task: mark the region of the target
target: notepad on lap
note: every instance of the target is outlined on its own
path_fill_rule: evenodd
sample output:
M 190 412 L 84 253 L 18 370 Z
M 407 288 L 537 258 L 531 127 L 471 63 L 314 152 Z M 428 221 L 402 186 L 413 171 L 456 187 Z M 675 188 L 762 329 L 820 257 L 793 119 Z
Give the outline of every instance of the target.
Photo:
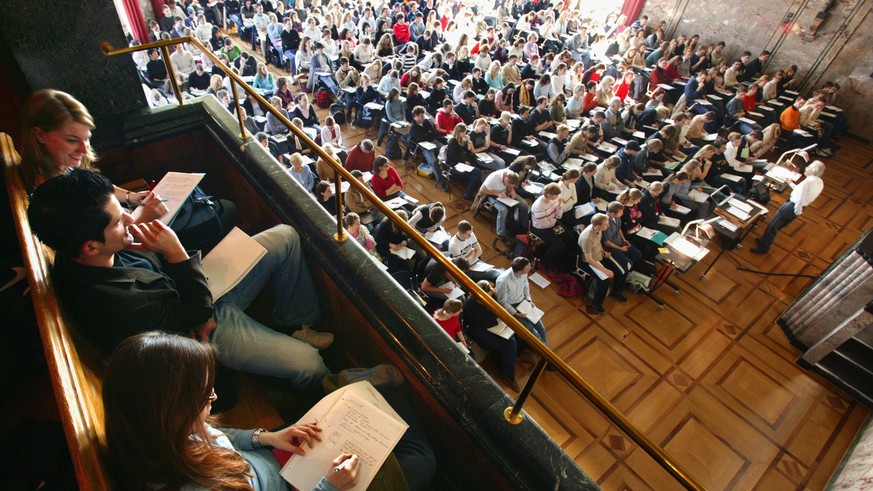
M 680 222 L 678 219 L 666 216 L 662 214 L 659 218 L 658 223 L 672 228 L 677 228 L 680 226 Z
M 403 247 L 398 249 L 392 250 L 390 252 L 395 255 L 404 259 L 411 259 L 415 255 L 415 251 L 407 247 Z
M 236 286 L 255 266 L 266 255 L 267 251 L 263 246 L 237 227 L 234 227 L 210 252 L 202 261 L 202 270 L 208 281 L 208 285 L 214 302 Z
M 594 203 L 590 202 L 585 204 L 574 206 L 574 215 L 576 219 L 578 219 L 591 214 L 595 213 L 596 209 Z
M 527 318 L 531 322 L 535 324 L 540 320 L 544 314 L 542 310 L 531 304 L 531 302 L 527 300 L 523 300 L 515 309 L 523 313 Z
M 487 329 L 488 331 L 505 339 L 509 339 L 514 333 L 514 331 L 500 319 L 498 319 L 497 324 Z
M 167 200 L 163 202 L 169 211 L 159 219 L 162 223 L 168 224 L 173 220 L 181 207 L 187 199 L 190 194 L 203 178 L 206 175 L 202 173 L 192 173 L 168 172 L 154 188 L 152 191 L 162 199 Z
M 346 489 L 357 491 L 362 491 L 368 488 L 375 476 L 405 432 L 409 427 L 378 391 L 367 381 L 361 381 L 341 388 L 326 396 L 308 411 L 296 424 L 304 424 L 316 421 L 321 429 L 321 442 L 315 442 L 305 455 L 293 454 L 280 471 L 281 476 L 293 486 L 299 489 L 311 490 L 330 468 L 333 460 L 343 453 L 352 453 L 357 455 L 361 462 L 355 486 Z

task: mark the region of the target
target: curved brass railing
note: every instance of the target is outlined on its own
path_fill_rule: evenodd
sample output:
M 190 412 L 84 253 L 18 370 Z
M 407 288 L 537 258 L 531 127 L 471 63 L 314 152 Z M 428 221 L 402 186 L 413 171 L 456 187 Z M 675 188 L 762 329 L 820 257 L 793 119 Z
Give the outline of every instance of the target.
M 479 301 L 486 305 L 540 356 L 528 380 L 518 396 L 514 405 L 506 409 L 505 416 L 509 423 L 518 424 L 523 419 L 522 408 L 547 363 L 552 364 L 563 377 L 623 431 L 661 466 L 687 489 L 701 491 L 706 488 L 659 446 L 633 424 L 594 388 L 489 295 L 482 290 L 465 274 L 410 225 L 385 204 L 371 189 L 360 182 L 333 157 L 328 154 L 279 111 L 218 59 L 210 50 L 194 37 L 183 37 L 114 50 L 109 43 L 102 43 L 100 49 L 107 57 L 155 48 L 160 48 L 164 54 L 164 62 L 177 99 L 181 105 L 183 97 L 176 81 L 174 69 L 169 61 L 168 46 L 189 43 L 197 47 L 216 64 L 224 66 L 226 75 L 234 82 L 230 84 L 233 92 L 240 129 L 240 136 L 244 141 L 248 138 L 239 106 L 236 85 L 242 86 L 246 93 L 277 118 L 309 148 L 332 167 L 336 175 L 335 190 L 337 231 L 334 237 L 339 243 L 347 239 L 343 225 L 343 211 L 341 185 L 342 179 L 346 179 L 350 185 L 360 192 L 454 277 Z

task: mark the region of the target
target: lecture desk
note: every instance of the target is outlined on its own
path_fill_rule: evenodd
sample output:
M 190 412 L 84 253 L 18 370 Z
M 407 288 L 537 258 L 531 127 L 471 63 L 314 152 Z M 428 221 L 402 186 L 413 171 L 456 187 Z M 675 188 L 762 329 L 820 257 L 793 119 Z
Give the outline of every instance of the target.
M 722 218 L 712 224 L 714 232 L 720 237 L 721 248 L 715 259 L 700 276 L 701 280 L 705 279 L 707 274 L 719 260 L 725 251 L 737 248 L 742 248 L 742 242 L 751 231 L 755 228 L 757 224 L 768 212 L 767 207 L 752 200 L 735 196 L 734 198 L 749 207 L 748 217 L 744 215 L 738 216 L 729 211 L 731 204 L 727 203 L 716 208 L 715 214 Z
M 698 244 L 691 243 L 684 239 L 678 232 L 674 232 L 665 240 L 660 252 L 655 258 L 662 265 L 653 278 L 648 290 L 644 290 L 645 295 L 656 303 L 662 312 L 665 307 L 665 303 L 655 296 L 655 292 L 664 284 L 673 288 L 673 293 L 678 296 L 680 292 L 679 287 L 669 281 L 673 273 L 678 271 L 682 275 L 691 270 L 699 261 L 709 253 L 708 244 L 710 240 L 704 239 Z M 694 250 L 687 250 L 689 248 Z

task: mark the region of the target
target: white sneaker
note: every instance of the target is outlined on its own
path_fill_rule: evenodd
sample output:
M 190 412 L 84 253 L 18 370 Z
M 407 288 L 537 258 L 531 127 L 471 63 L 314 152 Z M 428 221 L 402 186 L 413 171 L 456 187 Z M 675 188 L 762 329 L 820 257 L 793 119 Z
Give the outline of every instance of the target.
M 318 332 L 314 331 L 308 326 L 304 326 L 292 333 L 292 337 L 308 344 L 317 349 L 324 349 L 330 346 L 334 340 L 334 335 L 331 333 Z

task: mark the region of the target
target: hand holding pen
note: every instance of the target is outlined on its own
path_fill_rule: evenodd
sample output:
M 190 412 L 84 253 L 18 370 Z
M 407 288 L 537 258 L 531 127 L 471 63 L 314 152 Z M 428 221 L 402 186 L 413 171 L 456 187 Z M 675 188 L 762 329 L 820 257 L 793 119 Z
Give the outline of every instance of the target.
M 333 460 L 332 464 L 330 469 L 325 477 L 332 484 L 339 489 L 348 489 L 355 485 L 358 473 L 360 469 L 361 463 L 357 455 L 349 453 L 343 453 Z

